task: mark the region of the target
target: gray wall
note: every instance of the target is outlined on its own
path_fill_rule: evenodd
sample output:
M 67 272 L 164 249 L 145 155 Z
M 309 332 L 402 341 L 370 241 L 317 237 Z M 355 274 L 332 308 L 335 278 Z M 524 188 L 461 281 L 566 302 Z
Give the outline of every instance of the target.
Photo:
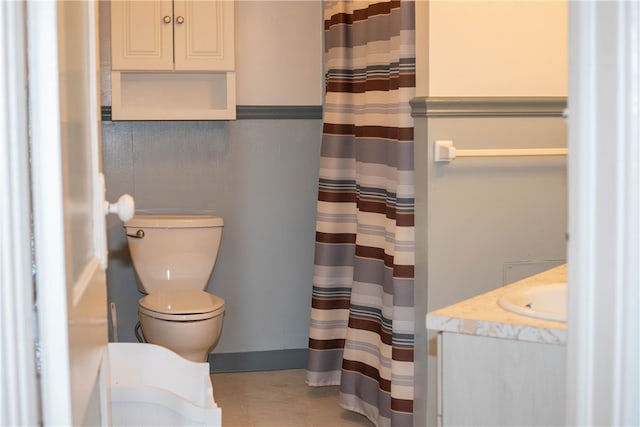
M 207 290 L 225 299 L 227 312 L 221 338 L 214 352 L 228 354 L 226 359 L 216 358 L 216 366 L 224 365 L 232 369 L 299 366 L 307 346 L 312 279 L 318 168 L 322 121 L 314 114 L 312 119 L 283 119 L 281 114 L 274 120 L 251 119 L 223 122 L 102 122 L 103 165 L 109 200 L 115 201 L 123 192 L 134 195 L 138 209 L 179 209 L 185 211 L 210 210 L 224 217 L 225 225 L 219 257 Z M 318 106 L 322 101 L 323 83 L 322 60 L 322 1 L 245 1 L 236 3 L 237 102 L 244 106 L 283 106 L 284 116 L 297 115 L 295 106 Z M 116 303 L 119 341 L 135 341 L 133 329 L 137 319 L 137 302 L 140 297 L 122 226 L 116 219 L 108 218 L 110 260 L 107 276 L 109 302 Z M 100 1 L 100 37 L 102 105 L 111 106 L 110 62 L 110 2 Z
M 437 309 L 485 292 L 556 265 L 545 265 L 544 260 L 565 260 L 565 241 L 567 209 L 566 156 L 552 157 L 492 158 L 459 158 L 448 164 L 429 163 L 428 216 L 429 310 Z M 536 148 L 564 146 L 566 138 L 563 118 L 441 118 L 429 120 L 429 143 L 439 139 L 453 139 L 457 148 Z M 520 277 L 512 270 L 520 268 L 525 269 L 525 274 Z M 529 264 L 542 265 L 539 270 L 526 268 Z
M 133 195 L 138 209 L 172 208 L 187 211 L 210 210 L 224 217 L 225 225 L 219 257 L 207 290 L 225 299 L 227 312 L 220 341 L 214 352 L 227 353 L 306 348 L 310 307 L 318 168 L 321 128 L 321 120 L 240 120 L 232 122 L 103 122 L 103 164 L 109 201 L 124 193 Z M 118 335 L 119 341 L 135 341 L 133 329 L 137 319 L 137 301 L 142 295 L 138 292 L 122 225 L 111 217 L 108 224 L 110 259 L 108 271 L 108 297 L 117 307 Z
M 566 147 L 566 126 L 562 117 L 563 99 L 510 98 L 456 99 L 439 104 L 426 98 L 414 102 L 416 133 L 415 159 L 416 199 L 416 274 L 415 293 L 416 315 L 416 425 L 436 425 L 436 336 L 425 329 L 425 316 L 427 312 L 464 300 L 560 264 L 566 259 L 567 199 L 566 157 L 510 158 L 459 158 L 448 164 L 433 163 L 433 146 L 435 140 L 452 140 L 457 149 Z

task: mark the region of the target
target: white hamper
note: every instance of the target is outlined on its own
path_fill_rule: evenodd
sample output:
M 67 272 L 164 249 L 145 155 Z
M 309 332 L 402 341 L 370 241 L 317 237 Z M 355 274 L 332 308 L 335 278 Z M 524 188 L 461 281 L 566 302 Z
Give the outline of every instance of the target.
M 183 358 L 163 347 L 153 344 L 131 343 L 109 343 L 110 375 L 111 380 L 110 384 L 112 420 L 113 426 L 158 426 L 162 425 L 181 426 L 221 426 L 221 410 L 215 402 L 209 374 L 209 363 L 194 363 Z

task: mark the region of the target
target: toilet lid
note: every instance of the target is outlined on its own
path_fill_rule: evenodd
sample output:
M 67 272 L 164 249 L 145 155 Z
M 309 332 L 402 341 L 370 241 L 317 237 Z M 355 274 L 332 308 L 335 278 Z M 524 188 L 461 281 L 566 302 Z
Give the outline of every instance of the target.
M 139 309 L 149 315 L 156 317 L 163 316 L 160 318 L 175 316 L 185 320 L 185 315 L 189 316 L 190 320 L 196 320 L 214 317 L 224 312 L 224 300 L 218 296 L 199 290 L 162 290 L 160 291 L 155 291 L 139 300 Z

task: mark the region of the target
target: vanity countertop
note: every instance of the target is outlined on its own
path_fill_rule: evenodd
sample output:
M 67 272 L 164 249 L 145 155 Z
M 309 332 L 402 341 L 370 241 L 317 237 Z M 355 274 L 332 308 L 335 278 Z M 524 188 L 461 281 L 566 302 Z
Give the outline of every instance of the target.
M 500 307 L 497 302 L 501 295 L 515 288 L 539 284 L 558 282 L 567 282 L 567 269 L 565 264 L 489 292 L 428 313 L 426 317 L 426 328 L 438 331 L 459 333 L 532 342 L 555 344 L 566 344 L 566 323 L 539 319 L 513 313 Z

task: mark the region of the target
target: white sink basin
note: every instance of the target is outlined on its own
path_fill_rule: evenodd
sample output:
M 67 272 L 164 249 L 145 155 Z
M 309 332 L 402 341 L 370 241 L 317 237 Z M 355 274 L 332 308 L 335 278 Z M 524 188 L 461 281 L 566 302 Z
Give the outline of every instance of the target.
M 508 291 L 499 298 L 498 303 L 503 309 L 519 314 L 531 317 L 542 319 L 566 322 L 567 318 L 567 282 L 556 283 L 537 285 L 532 285 Z

